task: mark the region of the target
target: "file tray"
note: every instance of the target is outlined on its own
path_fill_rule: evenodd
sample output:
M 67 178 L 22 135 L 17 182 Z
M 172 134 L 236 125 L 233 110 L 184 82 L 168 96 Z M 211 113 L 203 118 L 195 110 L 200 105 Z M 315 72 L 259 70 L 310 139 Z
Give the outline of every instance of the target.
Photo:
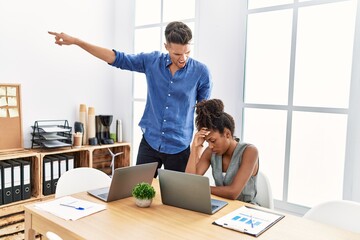
M 32 134 L 32 148 L 51 148 L 72 147 L 72 129 L 69 125 L 68 120 L 40 120 L 35 122 L 33 126 L 31 126 L 33 130 L 31 134 Z

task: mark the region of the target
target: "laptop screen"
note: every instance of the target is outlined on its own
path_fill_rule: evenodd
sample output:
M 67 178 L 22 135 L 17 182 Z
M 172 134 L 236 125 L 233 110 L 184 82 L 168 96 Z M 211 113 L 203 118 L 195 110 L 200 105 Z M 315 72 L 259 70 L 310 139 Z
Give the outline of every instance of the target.
M 205 176 L 198 175 L 162 169 L 158 169 L 159 175 L 159 180 L 162 200 L 163 204 L 169 205 L 177 207 L 200 212 L 210 214 L 214 213 L 227 204 L 225 201 L 217 200 L 216 206 L 214 209 L 212 206 L 212 202 L 209 181 L 209 179 Z

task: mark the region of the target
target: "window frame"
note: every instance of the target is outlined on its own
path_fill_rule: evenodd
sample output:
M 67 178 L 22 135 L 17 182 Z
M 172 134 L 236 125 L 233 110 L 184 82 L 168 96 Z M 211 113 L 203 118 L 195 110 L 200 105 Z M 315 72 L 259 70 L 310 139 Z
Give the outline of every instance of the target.
M 293 112 L 298 111 L 302 112 L 325 113 L 343 114 L 348 116 L 346 144 L 343 189 L 343 199 L 354 200 L 355 196 L 360 196 L 360 190 L 354 191 L 357 188 L 353 181 L 360 185 L 360 177 L 356 177 L 356 169 L 360 169 L 360 163 L 355 160 L 360 158 L 360 151 L 356 149 L 356 142 L 359 142 L 360 136 L 360 127 L 357 126 L 360 120 L 359 107 L 360 97 L 356 97 L 360 95 L 360 70 L 358 70 L 360 65 L 360 48 L 355 44 L 360 42 L 360 18 L 359 14 L 360 4 L 358 1 L 356 14 L 355 31 L 352 68 L 350 84 L 350 99 L 348 108 L 314 107 L 298 106 L 293 106 L 293 100 L 295 68 L 296 41 L 298 13 L 299 8 L 324 4 L 348 1 L 349 0 L 316 0 L 301 2 L 294 0 L 294 3 L 254 9 L 248 9 L 246 13 L 246 22 L 248 15 L 252 14 L 289 9 L 293 9 L 292 35 L 291 44 L 290 69 L 289 80 L 288 105 L 265 104 L 246 103 L 244 98 L 245 94 L 245 90 L 246 80 L 244 75 L 241 86 L 243 95 L 241 106 L 241 120 L 240 131 L 241 139 L 244 139 L 244 112 L 246 108 L 251 108 L 275 110 L 287 110 L 286 141 L 284 163 L 283 196 L 283 200 L 274 199 L 275 208 L 297 215 L 301 215 L 308 211 L 309 207 L 299 205 L 287 202 L 288 198 L 289 177 L 290 163 L 290 152 L 292 120 Z M 246 57 L 245 53 L 243 70 L 245 73 Z M 243 49 L 246 54 L 246 43 Z M 247 32 L 247 22 L 245 31 Z

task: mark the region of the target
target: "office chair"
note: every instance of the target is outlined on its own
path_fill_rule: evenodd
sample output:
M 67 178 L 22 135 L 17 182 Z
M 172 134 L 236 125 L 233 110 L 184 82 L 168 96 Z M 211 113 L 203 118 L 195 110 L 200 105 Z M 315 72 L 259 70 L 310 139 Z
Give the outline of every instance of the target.
M 274 204 L 273 199 L 271 186 L 268 178 L 264 173 L 259 171 L 258 173 L 257 182 L 257 194 L 255 198 L 255 200 L 260 206 L 265 207 L 270 209 L 274 209 Z
M 60 236 L 53 232 L 49 231 L 47 232 L 46 233 L 46 238 L 50 240 L 63 240 Z
M 109 186 L 111 182 L 111 178 L 106 174 L 98 169 L 86 167 L 82 167 L 78 168 L 75 168 L 68 171 L 63 174 L 59 179 L 57 185 L 55 194 L 55 198 L 57 198 L 68 195 L 93 189 L 105 187 Z
M 360 233 L 360 225 L 358 221 L 360 216 L 360 203 L 352 201 L 344 200 L 334 200 L 330 201 L 324 202 L 315 206 L 305 213 L 306 214 L 302 217 L 312 220 L 327 224 L 347 230 L 353 232 Z

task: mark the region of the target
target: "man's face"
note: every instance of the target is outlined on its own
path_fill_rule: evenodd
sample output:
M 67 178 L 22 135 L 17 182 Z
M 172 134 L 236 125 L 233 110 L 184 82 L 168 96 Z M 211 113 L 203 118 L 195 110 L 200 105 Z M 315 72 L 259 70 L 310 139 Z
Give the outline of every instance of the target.
M 178 69 L 185 67 L 185 66 L 190 54 L 190 44 L 183 45 L 179 44 L 171 43 L 165 43 L 165 47 L 168 52 L 172 62 Z

